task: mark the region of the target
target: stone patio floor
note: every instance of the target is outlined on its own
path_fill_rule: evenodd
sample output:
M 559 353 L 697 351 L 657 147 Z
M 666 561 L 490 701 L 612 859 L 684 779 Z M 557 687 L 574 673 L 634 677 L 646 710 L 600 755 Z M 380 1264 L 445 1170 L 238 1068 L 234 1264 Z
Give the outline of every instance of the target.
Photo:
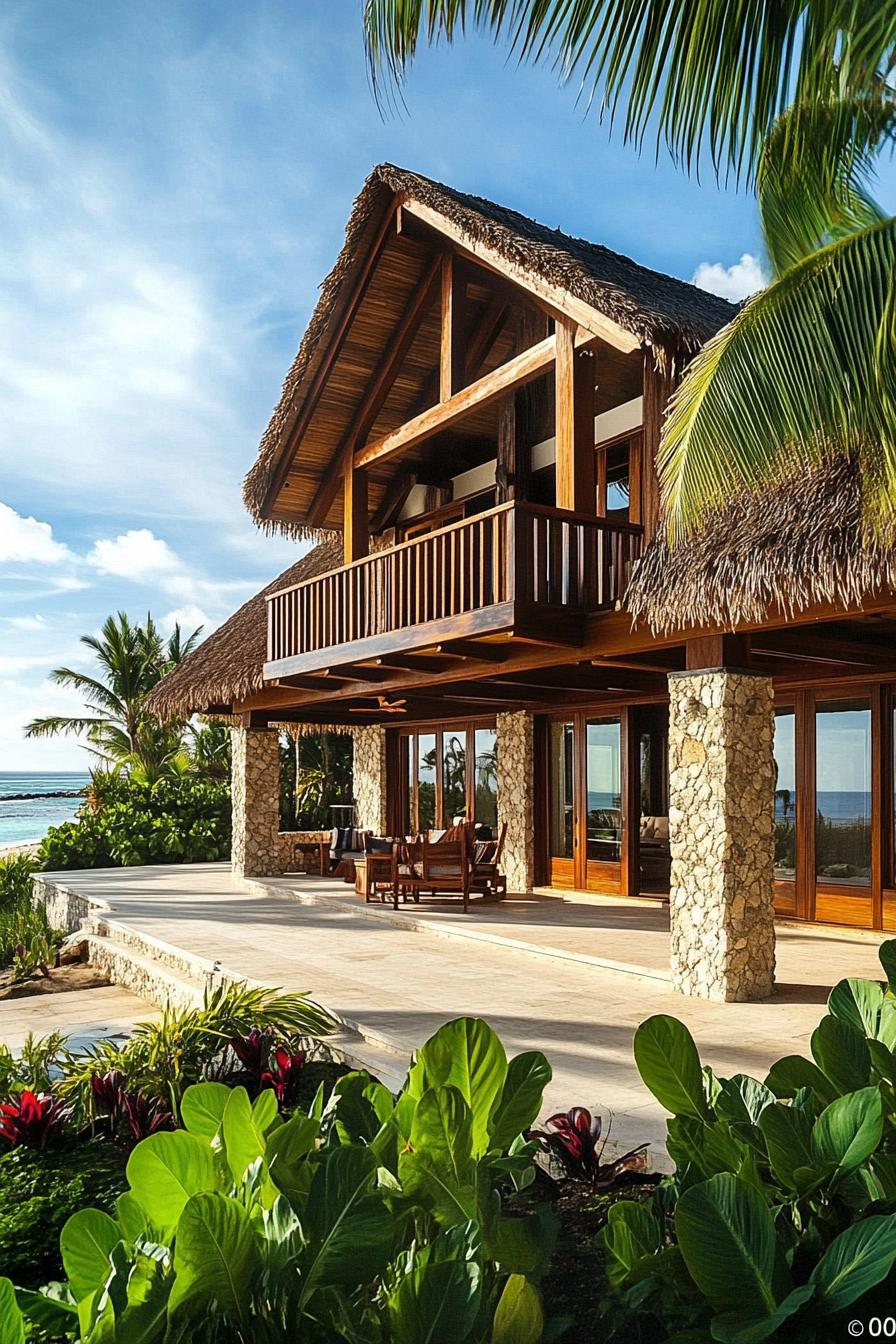
M 157 1009 L 117 984 L 89 989 L 0 1000 L 0 1041 L 16 1054 L 20 1051 L 29 1032 L 40 1038 L 58 1030 L 68 1038 L 69 1047 L 73 1049 L 84 1047 L 101 1039 L 124 1039 L 138 1021 L 149 1021 L 157 1017 Z
M 468 916 L 448 903 L 401 909 L 359 904 L 353 890 L 333 880 L 296 876 L 260 881 L 236 881 L 225 864 L 50 873 L 44 878 L 111 907 L 107 919 L 245 976 L 291 990 L 304 989 L 374 1041 L 408 1053 L 448 1018 L 467 1013 L 487 1017 L 512 1052 L 540 1047 L 555 1069 L 546 1099 L 549 1111 L 579 1104 L 614 1115 L 613 1138 L 625 1147 L 649 1140 L 658 1149 L 664 1134 L 664 1114 L 641 1083 L 632 1059 L 631 1042 L 636 1025 L 652 1013 L 673 1013 L 692 1030 L 704 1061 L 723 1073 L 747 1072 L 763 1077 L 772 1061 L 785 1053 L 809 1053 L 809 1040 L 833 983 L 847 975 L 880 978 L 876 936 L 817 926 L 778 926 L 778 988 L 773 999 L 758 1003 L 716 1004 L 680 996 L 669 985 L 667 910 L 659 903 L 551 892 L 492 904 L 476 903 Z

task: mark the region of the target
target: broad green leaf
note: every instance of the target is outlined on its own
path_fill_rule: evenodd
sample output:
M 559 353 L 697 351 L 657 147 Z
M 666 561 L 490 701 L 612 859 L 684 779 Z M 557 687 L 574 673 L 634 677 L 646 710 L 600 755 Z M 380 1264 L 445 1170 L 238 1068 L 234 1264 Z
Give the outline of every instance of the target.
M 537 1050 L 516 1055 L 509 1061 L 503 1087 L 490 1121 L 490 1147 L 505 1149 L 520 1135 L 530 1128 L 536 1119 L 541 1108 L 544 1090 L 552 1076 L 551 1066 L 543 1054 Z
M 878 955 L 882 968 L 887 979 L 889 992 L 896 996 L 896 939 L 888 939 L 881 943 L 878 949 Z
M 213 1154 L 208 1142 L 184 1131 L 154 1134 L 137 1145 L 128 1159 L 126 1174 L 132 1192 L 152 1223 L 162 1229 L 169 1229 L 175 1226 L 188 1200 L 192 1195 L 215 1190 L 219 1183 Z
M 389 1295 L 387 1309 L 392 1339 L 398 1344 L 462 1344 L 469 1338 L 479 1313 L 482 1287 L 482 1269 L 476 1260 L 459 1258 L 431 1261 L 413 1267 Z
M 11 1281 L 5 1277 L 0 1277 L 0 1344 L 24 1344 L 25 1336 L 23 1316 L 16 1300 L 15 1290 Z
M 650 1208 L 644 1203 L 633 1200 L 620 1200 L 610 1206 L 602 1240 L 610 1259 L 607 1265 L 607 1274 L 611 1285 L 619 1289 L 625 1286 L 634 1271 L 645 1259 L 654 1257 L 663 1245 L 663 1234 L 660 1225 Z
M 883 1116 L 881 1094 L 877 1087 L 868 1087 L 837 1099 L 825 1108 L 812 1129 L 811 1148 L 817 1162 L 834 1162 L 843 1173 L 855 1169 L 867 1160 L 880 1144 L 883 1127 Z
M 211 1141 L 218 1133 L 222 1124 L 224 1111 L 232 1091 L 226 1084 L 218 1082 L 203 1082 L 188 1087 L 184 1093 L 181 1102 L 181 1119 L 186 1129 L 199 1137 Z
M 847 1023 L 865 1036 L 876 1037 L 884 998 L 883 989 L 877 982 L 862 979 L 851 978 L 840 980 L 830 993 L 828 1000 L 828 1011 L 836 1018 Z
M 703 1077 L 698 1053 L 690 1032 L 679 1020 L 667 1015 L 654 1015 L 640 1025 L 634 1036 L 634 1057 L 643 1081 L 660 1103 L 673 1114 L 708 1119 L 709 1114 L 704 1095 Z
M 302 1218 L 302 1228 L 308 1243 L 303 1262 L 302 1302 L 306 1302 L 318 1287 L 355 1286 L 369 1282 L 384 1268 L 391 1255 L 393 1239 L 393 1218 L 381 1192 L 376 1187 L 377 1158 L 366 1146 L 354 1145 L 327 1149 L 320 1155 Z
M 507 1280 L 496 1310 L 493 1325 L 492 1344 L 538 1344 L 542 1337 L 544 1323 L 540 1297 L 537 1288 L 522 1275 L 513 1274 Z
M 478 1018 L 458 1018 L 446 1023 L 420 1050 L 419 1059 L 427 1086 L 433 1088 L 451 1086 L 458 1090 L 471 1110 L 473 1152 L 477 1157 L 487 1151 L 489 1144 L 489 1126 L 494 1106 L 503 1089 L 508 1069 L 506 1054 L 499 1038 L 486 1022 Z
M 451 1227 L 477 1218 L 476 1165 L 472 1149 L 472 1120 L 469 1106 L 457 1088 L 450 1086 L 427 1089 L 418 1102 L 407 1149 L 399 1155 L 399 1177 L 407 1193 L 428 1208 L 442 1226 Z
M 267 1138 L 265 1156 L 271 1179 L 276 1187 L 288 1198 L 295 1209 L 301 1211 L 308 1193 L 314 1172 L 308 1157 L 315 1150 L 320 1128 L 318 1121 L 297 1112 L 287 1123 L 272 1132 Z
M 775 1095 L 783 1098 L 792 1097 L 802 1089 L 809 1089 L 823 1107 L 837 1097 L 838 1091 L 827 1077 L 814 1062 L 799 1055 L 792 1055 L 781 1058 L 773 1065 L 766 1078 L 765 1083 Z
M 165 1337 L 167 1322 L 169 1298 L 174 1275 L 159 1261 L 143 1255 L 137 1260 L 128 1280 L 127 1291 L 127 1306 L 117 1324 L 118 1338 L 128 1344 L 155 1344 Z
M 147 1215 L 141 1204 L 130 1191 L 124 1191 L 115 1202 L 115 1211 L 122 1237 L 129 1242 L 133 1242 L 146 1234 L 149 1224 Z
M 813 1056 L 819 1066 L 841 1095 L 866 1087 L 870 1076 L 870 1055 L 864 1035 L 860 1030 L 843 1020 L 827 1015 L 819 1023 L 811 1037 L 811 1048 Z
M 558 1227 L 557 1221 L 550 1209 L 543 1205 L 535 1211 L 524 1216 L 506 1216 L 501 1214 L 486 1221 L 486 1246 L 490 1258 L 497 1262 L 502 1272 L 523 1275 L 538 1280 L 549 1268 L 556 1243 Z
M 222 1131 L 227 1161 L 235 1182 L 239 1183 L 243 1178 L 249 1166 L 259 1158 L 264 1159 L 266 1144 L 264 1133 L 257 1125 L 246 1090 L 241 1086 L 232 1089 L 223 1113 Z
M 754 1187 L 724 1172 L 684 1191 L 679 1198 L 675 1215 L 675 1226 L 681 1252 L 688 1270 L 700 1290 L 717 1311 L 726 1311 L 734 1301 L 747 1318 L 772 1314 L 776 1305 L 774 1286 L 777 1267 L 777 1240 L 772 1216 L 764 1199 Z
M 828 1314 L 845 1309 L 887 1277 L 896 1259 L 896 1219 L 892 1214 L 870 1216 L 850 1226 L 832 1242 L 810 1276 L 810 1280 L 817 1288 L 816 1306 L 820 1313 Z
M 51 1284 L 39 1292 L 15 1287 L 15 1297 L 22 1314 L 30 1325 L 36 1326 L 45 1335 L 53 1339 L 66 1337 L 74 1329 L 78 1313 L 76 1304 L 66 1285 Z M 0 1340 L 5 1338 L 0 1330 Z
M 811 1145 L 813 1123 L 812 1116 L 799 1108 L 777 1102 L 763 1110 L 758 1123 L 765 1139 L 769 1161 L 775 1177 L 781 1185 L 790 1190 L 798 1189 L 794 1171 L 803 1168 L 811 1168 L 815 1161 Z
M 188 1201 L 178 1222 L 174 1253 L 175 1281 L 170 1293 L 169 1313 L 172 1317 L 184 1310 L 195 1317 L 213 1307 L 233 1322 L 245 1323 L 247 1306 L 260 1261 L 257 1235 L 247 1212 L 237 1200 L 219 1193 L 196 1194 Z
M 74 1213 L 66 1222 L 60 1234 L 60 1248 L 63 1265 L 74 1295 L 78 1300 L 103 1287 L 111 1272 L 110 1255 L 121 1239 L 121 1232 L 116 1221 L 107 1214 L 97 1209 L 87 1208 Z
M 265 1088 L 257 1095 L 252 1104 L 252 1117 L 254 1126 L 257 1132 L 264 1136 L 276 1125 L 279 1117 L 279 1112 L 276 1094 L 272 1088 Z
M 758 1344 L 774 1337 L 785 1339 L 785 1334 L 777 1334 L 785 1322 L 802 1309 L 814 1296 L 816 1287 L 812 1284 L 803 1284 L 793 1289 L 770 1314 L 747 1320 L 740 1311 L 727 1312 L 715 1317 L 712 1322 L 712 1338 L 722 1344 Z
M 776 1099 L 775 1095 L 768 1086 L 747 1075 L 737 1074 L 726 1080 L 720 1086 L 714 1105 L 717 1115 L 721 1118 L 732 1122 L 757 1123 L 764 1108 L 774 1103 Z

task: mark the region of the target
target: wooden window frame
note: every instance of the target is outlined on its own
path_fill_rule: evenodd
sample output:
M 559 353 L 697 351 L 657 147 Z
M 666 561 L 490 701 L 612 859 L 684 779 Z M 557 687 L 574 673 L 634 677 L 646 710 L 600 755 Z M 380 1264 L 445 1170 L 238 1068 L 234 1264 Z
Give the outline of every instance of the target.
M 393 830 L 397 833 L 403 830 L 405 819 L 410 823 L 409 835 L 420 831 L 417 792 L 418 770 L 415 770 L 413 787 L 410 778 L 411 751 L 416 763 L 419 759 L 417 741 L 420 736 L 434 735 L 436 740 L 436 772 L 434 829 L 444 829 L 451 825 L 452 819 L 444 817 L 443 764 L 445 734 L 465 737 L 466 769 L 465 776 L 466 816 L 475 820 L 475 735 L 478 730 L 496 731 L 496 718 L 487 716 L 468 720 L 415 723 L 393 730 L 398 746 L 395 757 L 399 780 L 397 815 L 393 819 Z

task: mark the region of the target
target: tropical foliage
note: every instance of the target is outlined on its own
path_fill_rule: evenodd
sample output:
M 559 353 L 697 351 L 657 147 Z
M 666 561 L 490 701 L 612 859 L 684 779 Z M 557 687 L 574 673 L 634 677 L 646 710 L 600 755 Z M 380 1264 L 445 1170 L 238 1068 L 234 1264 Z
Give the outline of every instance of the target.
M 90 751 L 107 763 L 138 765 L 152 770 L 180 751 L 184 724 L 162 725 L 145 707 L 146 697 L 159 680 L 191 651 L 201 635 L 201 627 L 185 638 L 177 624 L 171 636 L 165 640 L 149 614 L 144 624 L 134 623 L 121 611 L 105 620 L 100 636 L 83 635 L 80 642 L 94 655 L 98 668 L 95 676 L 65 666 L 54 670 L 49 679 L 82 694 L 87 712 L 79 717 L 51 716 L 33 720 L 26 728 L 26 737 L 45 737 L 63 734 L 84 736 Z
M 682 5 L 650 0 L 367 0 L 365 26 L 372 72 L 402 79 L 421 39 L 453 41 L 471 23 L 506 41 L 522 59 L 553 61 L 563 79 L 578 78 L 586 95 L 640 147 L 651 125 L 677 161 L 692 172 L 707 155 L 718 173 L 731 173 L 756 185 L 772 280 L 696 357 L 684 377 L 664 429 L 658 462 L 671 537 L 686 532 L 740 487 L 754 488 L 841 452 L 859 458 L 868 526 L 891 539 L 896 529 L 896 287 L 896 225 L 871 198 L 874 157 L 892 141 L 894 122 L 892 77 L 896 58 L 896 4 L 889 0 L 870 5 L 847 0 L 798 0 L 775 6 L 756 0 L 733 5 L 709 0 Z
M 60 936 L 51 929 L 43 905 L 31 903 L 31 878 L 37 866 L 33 858 L 25 854 L 0 857 L 0 970 L 10 969 L 14 980 L 24 979 L 39 968 L 45 968 L 53 961 Z
M 231 811 L 229 782 L 220 782 L 200 774 L 177 775 L 166 772 L 151 782 L 138 769 L 128 774 L 99 774 L 94 777 L 91 806 L 82 807 L 76 819 L 49 829 L 37 852 L 39 865 L 48 871 L 161 863 L 218 861 L 230 856 Z
M 246 1341 L 337 1340 L 419 1344 L 437 1339 L 455 1344 L 538 1344 L 544 1325 L 538 1283 L 550 1259 L 555 1228 L 543 1208 L 507 1216 L 505 1196 L 533 1180 L 535 1145 L 522 1137 L 538 1112 L 550 1068 L 534 1051 L 508 1060 L 497 1036 L 479 1019 L 462 1019 L 445 1025 L 421 1050 L 398 1097 L 364 1073 L 347 1074 L 326 1101 L 320 1092 L 307 1111 L 283 1119 L 271 1088 L 251 1099 L 246 1089 L 206 1081 L 188 1088 L 182 1098 L 183 1131 L 153 1133 L 133 1149 L 127 1164 L 128 1190 L 118 1199 L 113 1216 L 97 1208 L 75 1211 L 61 1231 L 60 1246 L 68 1282 L 53 1292 L 15 1291 L 8 1280 L 0 1280 L 0 1337 L 21 1338 L 25 1321 L 87 1341 Z
M 781 1334 L 796 1342 L 844 1336 L 848 1315 L 864 1319 L 892 1303 L 893 1267 L 896 1262 L 896 940 L 880 948 L 888 983 L 844 979 L 831 992 L 827 1012 L 811 1037 L 812 1061 L 794 1054 L 777 1061 L 763 1082 L 742 1073 L 723 1079 L 701 1064 L 694 1041 L 682 1023 L 665 1015 L 648 1019 L 635 1034 L 635 1058 L 644 1082 L 669 1112 L 667 1148 L 676 1165 L 675 1175 L 657 1190 L 652 1206 L 625 1200 L 613 1206 L 604 1238 L 610 1281 L 634 1314 L 652 1313 L 668 1333 L 677 1329 L 730 1344 L 750 1344 Z
M 353 799 L 352 780 L 352 741 L 350 735 L 326 732 L 302 732 L 302 725 L 289 725 L 286 730 L 286 739 L 281 746 L 281 827 L 285 830 L 300 829 L 315 830 L 332 826 L 331 807 L 335 805 L 350 805 Z

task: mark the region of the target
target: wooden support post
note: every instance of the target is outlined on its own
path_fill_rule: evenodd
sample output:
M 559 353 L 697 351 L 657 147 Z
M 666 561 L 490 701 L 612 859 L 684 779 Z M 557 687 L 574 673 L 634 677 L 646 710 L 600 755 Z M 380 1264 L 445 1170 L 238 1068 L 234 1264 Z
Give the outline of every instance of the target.
M 346 463 L 344 474 L 344 563 L 349 564 L 366 556 L 369 550 L 368 485 L 366 472 L 355 468 L 350 457 Z
M 715 634 L 686 640 L 686 670 L 691 671 L 711 669 L 719 669 L 746 670 L 749 666 L 749 636 L 741 634 Z
M 462 345 L 463 329 L 462 301 L 463 295 L 463 283 L 457 273 L 454 254 L 446 251 L 441 258 L 441 324 L 440 347 L 440 402 L 446 402 L 461 389 L 463 381 L 464 361 Z
M 661 500 L 656 461 L 667 403 L 675 385 L 673 353 L 647 347 L 644 351 L 643 392 L 643 420 L 640 519 L 644 529 L 645 545 L 655 534 L 661 517 Z
M 516 394 L 512 391 L 500 402 L 498 422 L 496 479 L 496 496 L 498 505 L 515 498 L 523 501 L 528 497 L 531 453 L 528 445 L 522 444 L 517 413 Z
M 558 322 L 556 334 L 557 346 L 555 392 L 556 478 L 556 506 L 560 508 L 591 514 L 596 513 L 596 493 L 594 439 L 595 374 L 593 357 L 587 350 L 577 353 L 575 347 L 575 328 L 570 324 Z

